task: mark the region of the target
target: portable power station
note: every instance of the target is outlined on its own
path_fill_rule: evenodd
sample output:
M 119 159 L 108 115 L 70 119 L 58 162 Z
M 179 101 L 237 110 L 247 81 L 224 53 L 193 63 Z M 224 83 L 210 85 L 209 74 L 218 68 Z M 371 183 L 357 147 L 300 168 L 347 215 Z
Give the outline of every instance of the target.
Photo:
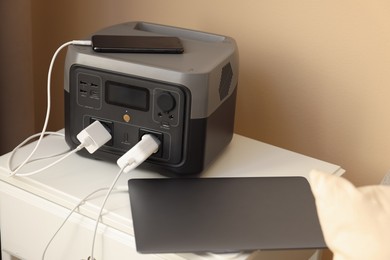
M 115 161 L 137 143 L 144 134 L 149 133 L 154 135 L 162 142 L 159 150 L 144 162 L 166 171 L 182 175 L 199 173 L 212 162 L 230 142 L 233 135 L 238 76 L 238 49 L 235 41 L 230 37 L 163 25 L 141 22 L 129 22 L 112 26 L 98 31 L 95 35 L 173 36 L 179 38 L 184 50 L 181 54 L 151 53 L 114 53 L 96 52 L 89 46 L 79 46 L 73 45 L 68 47 L 65 64 L 64 94 L 65 102 L 65 138 L 69 146 L 73 148 L 79 144 L 76 135 L 95 120 L 99 120 L 112 135 L 112 139 L 93 154 L 81 149 L 80 154 L 99 159 Z

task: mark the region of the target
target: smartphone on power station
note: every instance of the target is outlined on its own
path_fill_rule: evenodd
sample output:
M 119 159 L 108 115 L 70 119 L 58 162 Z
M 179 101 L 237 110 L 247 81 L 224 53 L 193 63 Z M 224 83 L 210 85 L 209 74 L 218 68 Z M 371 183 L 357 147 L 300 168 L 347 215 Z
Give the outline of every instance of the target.
M 180 54 L 184 52 L 184 49 L 180 40 L 178 37 L 162 36 L 136 36 L 114 35 L 92 35 L 92 47 L 94 51 L 99 52 L 122 53 L 159 53 L 176 54 Z

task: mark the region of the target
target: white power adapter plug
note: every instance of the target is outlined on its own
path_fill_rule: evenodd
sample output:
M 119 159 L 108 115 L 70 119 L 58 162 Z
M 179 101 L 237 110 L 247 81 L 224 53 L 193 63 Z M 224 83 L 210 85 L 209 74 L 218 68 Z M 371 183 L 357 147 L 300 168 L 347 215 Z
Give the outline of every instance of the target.
M 125 167 L 123 171 L 126 173 L 132 169 L 136 167 L 147 159 L 152 154 L 157 152 L 161 143 L 158 138 L 150 134 L 146 134 L 142 136 L 140 141 L 121 157 L 117 161 L 118 166 L 121 168 Z
M 88 152 L 92 154 L 93 153 L 99 148 L 112 138 L 111 134 L 107 131 L 105 127 L 98 121 L 95 121 L 90 125 L 83 130 L 77 135 L 77 139 L 81 142 L 81 146 L 80 149 L 84 147 Z

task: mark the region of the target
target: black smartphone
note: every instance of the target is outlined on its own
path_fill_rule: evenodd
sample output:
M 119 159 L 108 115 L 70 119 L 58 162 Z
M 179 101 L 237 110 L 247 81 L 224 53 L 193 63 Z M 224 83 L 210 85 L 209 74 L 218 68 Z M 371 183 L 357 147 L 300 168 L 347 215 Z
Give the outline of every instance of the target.
M 135 36 L 113 35 L 92 35 L 92 47 L 94 51 L 99 52 L 122 53 L 160 53 L 179 54 L 184 52 L 184 49 L 180 40 L 178 37 L 152 36 Z

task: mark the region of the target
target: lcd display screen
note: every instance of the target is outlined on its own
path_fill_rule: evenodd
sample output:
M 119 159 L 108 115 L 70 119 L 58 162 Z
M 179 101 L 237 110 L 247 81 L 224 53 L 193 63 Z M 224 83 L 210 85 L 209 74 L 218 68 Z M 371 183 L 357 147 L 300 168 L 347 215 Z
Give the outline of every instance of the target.
M 149 92 L 147 89 L 139 87 L 123 84 L 115 82 L 107 81 L 106 84 L 106 93 L 105 98 L 107 103 L 111 104 L 144 111 L 149 111 Z

